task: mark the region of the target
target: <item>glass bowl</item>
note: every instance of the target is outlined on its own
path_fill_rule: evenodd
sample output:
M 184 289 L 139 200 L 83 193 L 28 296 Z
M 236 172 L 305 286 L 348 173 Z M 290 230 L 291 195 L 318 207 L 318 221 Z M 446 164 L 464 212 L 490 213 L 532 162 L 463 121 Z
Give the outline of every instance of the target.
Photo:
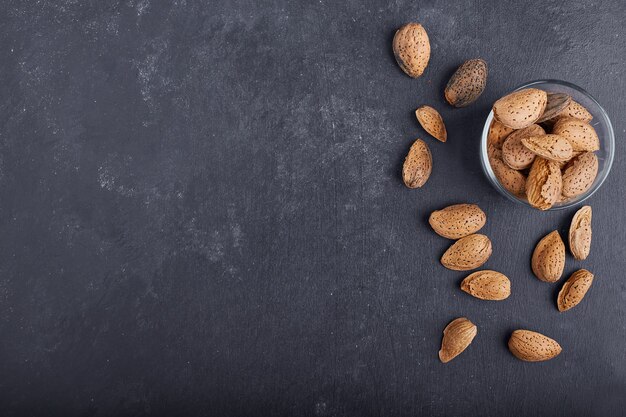
M 560 92 L 570 95 L 576 101 L 585 107 L 593 116 L 591 123 L 599 136 L 600 148 L 596 153 L 599 163 L 597 177 L 589 190 L 575 198 L 562 203 L 555 204 L 550 210 L 557 210 L 572 207 L 586 200 L 598 190 L 608 176 L 613 161 L 615 149 L 615 140 L 613 128 L 607 113 L 591 95 L 581 88 L 568 82 L 557 80 L 537 80 L 520 86 L 513 91 L 531 87 L 551 92 Z M 482 167 L 485 174 L 490 182 L 500 194 L 512 201 L 526 206 L 532 207 L 526 200 L 518 197 L 506 190 L 497 179 L 488 160 L 487 139 L 490 126 L 494 117 L 492 110 L 487 117 L 483 130 L 480 145 L 480 154 Z

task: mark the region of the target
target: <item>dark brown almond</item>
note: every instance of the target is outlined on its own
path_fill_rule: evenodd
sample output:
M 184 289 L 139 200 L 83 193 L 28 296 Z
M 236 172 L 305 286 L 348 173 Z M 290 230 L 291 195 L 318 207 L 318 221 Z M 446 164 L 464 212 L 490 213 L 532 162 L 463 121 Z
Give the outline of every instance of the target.
M 485 61 L 481 59 L 473 59 L 465 62 L 457 69 L 448 82 L 445 91 L 445 97 L 448 103 L 456 107 L 465 107 L 477 100 L 485 89 L 488 72 L 487 65 Z
M 551 93 L 547 92 L 547 102 L 546 107 L 543 114 L 535 123 L 540 123 L 551 119 L 555 117 L 565 110 L 571 102 L 571 96 L 563 93 Z

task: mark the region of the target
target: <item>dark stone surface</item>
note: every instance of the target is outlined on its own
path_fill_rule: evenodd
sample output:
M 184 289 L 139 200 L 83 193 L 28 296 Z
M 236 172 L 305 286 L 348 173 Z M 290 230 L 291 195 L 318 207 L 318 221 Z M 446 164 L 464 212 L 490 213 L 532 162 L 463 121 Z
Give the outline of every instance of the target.
M 177 415 L 456 416 L 610 416 L 626 414 L 626 256 L 624 135 L 626 44 L 624 1 L 583 2 L 267 1 L 3 1 L 0 17 L 0 374 L 1 415 L 109 416 Z M 496 193 L 483 176 L 477 155 L 479 133 L 491 102 L 524 81 L 547 77 L 567 80 L 588 89 L 605 107 L 615 123 L 618 154 L 608 181 L 590 201 L 595 213 L 592 255 L 583 263 L 567 258 L 566 275 L 583 266 L 597 274 L 586 300 L 574 310 L 560 315 L 554 306 L 558 286 L 541 283 L 531 275 L 529 260 L 534 245 L 542 235 L 558 227 L 564 236 L 573 211 L 542 213 L 515 206 Z M 505 272 L 512 280 L 513 296 L 501 303 L 479 302 L 457 288 L 465 274 L 444 270 L 437 261 L 449 242 L 435 235 L 425 222 L 429 212 L 453 202 L 476 202 L 489 214 L 485 232 L 493 239 L 495 254 L 485 266 Z M 412 113 L 423 102 L 441 109 L 451 138 L 445 145 L 428 138 L 436 164 L 431 179 L 422 190 L 406 190 L 398 175 L 409 144 L 423 134 Z M 395 28 L 412 19 L 424 23 L 432 43 L 432 61 L 420 80 L 407 78 L 394 62 L 390 46 Z M 474 105 L 457 111 L 445 105 L 441 94 L 448 77 L 462 61 L 478 56 L 491 66 L 486 92 Z M 556 360 L 535 365 L 519 362 L 505 348 L 509 333 L 519 327 L 538 330 L 557 339 L 565 350 Z M 446 366 L 437 359 L 443 326 L 461 314 L 478 324 L 479 334 L 469 349 Z

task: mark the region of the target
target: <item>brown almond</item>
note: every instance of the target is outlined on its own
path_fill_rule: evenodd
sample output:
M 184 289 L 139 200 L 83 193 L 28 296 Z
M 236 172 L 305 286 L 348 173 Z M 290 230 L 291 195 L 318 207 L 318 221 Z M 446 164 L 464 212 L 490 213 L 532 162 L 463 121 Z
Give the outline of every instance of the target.
M 540 240 L 533 253 L 531 263 L 532 269 L 537 278 L 545 282 L 555 282 L 561 278 L 565 264 L 565 246 L 557 230 L 555 230 Z
M 558 342 L 546 336 L 536 332 L 527 330 L 515 330 L 510 337 L 508 344 L 509 349 L 514 356 L 523 361 L 534 362 L 549 360 L 557 356 L 561 353 L 562 349 Z
M 503 300 L 509 297 L 511 292 L 510 287 L 510 280 L 503 274 L 499 272 L 491 270 L 485 270 L 472 273 L 463 280 L 461 284 L 461 290 L 477 298 L 485 300 Z
M 448 103 L 455 107 L 465 107 L 477 100 L 485 89 L 488 72 L 487 65 L 485 61 L 481 59 L 473 59 L 465 62 L 457 69 L 448 82 L 444 94 Z
M 526 183 L 527 181 L 525 176 L 520 172 L 509 167 L 502 159 L 502 151 L 492 146 L 488 147 L 489 157 L 489 161 L 494 174 L 501 185 L 510 193 L 520 198 L 524 196 Z
M 558 162 L 568 161 L 572 156 L 573 150 L 571 145 L 568 140 L 560 136 L 553 134 L 546 134 L 546 135 L 527 137 L 523 138 L 521 142 L 528 150 L 545 159 Z
M 590 252 L 592 236 L 592 228 L 591 224 L 592 220 L 592 208 L 589 206 L 583 206 L 574 215 L 570 226 L 569 235 L 569 242 L 570 250 L 574 258 L 578 260 L 582 260 L 586 259 Z
M 569 310 L 580 303 L 591 286 L 594 278 L 594 275 L 589 271 L 585 269 L 580 269 L 572 274 L 568 280 L 564 284 L 558 295 L 557 302 L 558 310 L 561 312 Z
M 578 119 L 570 117 L 563 117 L 558 120 L 554 126 L 552 133 L 561 136 L 568 140 L 571 145 L 574 152 L 592 152 L 600 149 L 600 144 L 598 136 L 595 130 L 590 124 Z
M 464 317 L 461 317 L 454 320 L 447 325 L 443 332 L 443 336 L 439 357 L 442 363 L 446 363 L 452 360 L 466 349 L 470 345 L 477 333 L 477 327 L 471 321 Z
M 486 262 L 492 253 L 492 246 L 491 242 L 487 236 L 480 234 L 472 234 L 462 238 L 449 247 L 442 257 L 441 262 L 443 266 L 451 270 L 460 271 L 464 271 L 478 268 Z
M 431 153 L 426 143 L 422 139 L 417 139 L 411 147 L 403 165 L 403 180 L 406 186 L 410 188 L 418 188 L 423 186 L 428 179 L 432 171 L 432 158 Z
M 432 107 L 424 105 L 417 109 L 415 113 L 418 121 L 423 128 L 433 137 L 442 142 L 446 142 L 447 138 L 447 132 L 441 115 Z
M 583 106 L 579 103 L 573 100 L 572 99 L 570 103 L 556 118 L 565 117 L 572 117 L 583 121 L 589 123 L 593 118 L 590 112 Z
M 522 90 L 516 91 L 496 101 L 493 106 L 494 117 L 504 125 L 514 129 L 521 129 L 535 123 L 543 113 L 545 109 L 547 101 L 547 95 L 545 91 L 532 88 L 528 88 Z
M 522 139 L 533 136 L 546 135 L 544 130 L 540 125 L 533 124 L 523 129 L 517 130 L 512 133 L 507 137 L 502 146 L 502 159 L 508 166 L 516 170 L 520 170 L 525 169 L 531 166 L 536 156 L 537 155 L 522 144 Z
M 397 62 L 401 69 L 408 75 L 413 78 L 421 76 L 428 64 L 431 50 L 428 36 L 426 31 L 423 26 L 417 23 L 408 23 L 397 30 L 393 40 L 393 51 Z
M 571 96 L 563 93 L 551 93 L 547 92 L 547 102 L 546 107 L 542 115 L 535 123 L 540 123 L 552 119 L 564 111 L 571 102 Z
M 598 170 L 598 157 L 592 152 L 587 152 L 578 156 L 570 161 L 565 168 L 562 175 L 562 192 L 563 196 L 570 198 L 576 197 L 586 192 L 592 185 L 596 178 Z
M 429 218 L 429 222 L 434 231 L 441 236 L 450 239 L 458 239 L 467 236 L 476 232 L 482 228 L 486 221 L 486 215 L 476 204 L 455 204 L 447 207 L 443 209 L 432 212 Z
M 493 146 L 497 148 L 497 149 L 501 149 L 505 139 L 507 138 L 510 133 L 515 130 L 506 126 L 494 119 L 491 124 L 489 129 L 487 143 L 488 141 L 488 146 Z
M 552 207 L 559 199 L 561 194 L 562 184 L 561 170 L 558 163 L 537 157 L 533 163 L 526 182 L 526 194 L 528 201 L 532 206 L 541 210 L 546 210 Z

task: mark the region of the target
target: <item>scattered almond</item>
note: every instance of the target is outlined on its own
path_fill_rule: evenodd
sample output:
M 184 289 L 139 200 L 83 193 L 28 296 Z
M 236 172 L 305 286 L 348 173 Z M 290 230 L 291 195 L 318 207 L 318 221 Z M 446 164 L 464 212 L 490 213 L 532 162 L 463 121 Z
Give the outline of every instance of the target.
M 477 327 L 471 321 L 464 317 L 461 317 L 454 320 L 447 325 L 443 332 L 443 336 L 439 357 L 442 363 L 446 363 L 452 360 L 466 349 L 470 345 L 477 333 Z
M 597 175 L 598 169 L 598 157 L 592 152 L 586 152 L 571 160 L 564 169 L 562 177 L 562 192 L 563 196 L 570 198 L 576 197 L 586 192 L 592 185 Z
M 447 132 L 441 115 L 432 107 L 424 105 L 417 109 L 415 113 L 418 121 L 423 128 L 433 137 L 442 142 L 446 142 L 447 138 Z
M 550 208 L 559 200 L 562 188 L 562 177 L 559 164 L 556 162 L 537 157 L 534 162 L 529 173 L 526 183 L 526 194 L 528 201 L 532 206 L 541 210 L 546 210 Z
M 403 165 L 403 180 L 406 186 L 410 188 L 418 188 L 423 186 L 428 179 L 432 171 L 432 158 L 431 153 L 426 143 L 422 139 L 417 139 L 411 147 Z
M 488 72 L 487 65 L 485 61 L 481 59 L 473 59 L 465 62 L 457 69 L 448 82 L 445 91 L 445 97 L 448 103 L 456 107 L 465 107 L 477 100 L 485 89 Z
M 572 156 L 573 150 L 571 145 L 568 140 L 560 136 L 553 134 L 544 134 L 546 135 L 527 137 L 522 139 L 521 142 L 525 147 L 540 157 L 553 161 L 560 162 L 569 160 Z
M 578 260 L 582 260 L 586 259 L 590 252 L 592 236 L 592 229 L 591 225 L 592 219 L 592 208 L 589 206 L 583 206 L 574 215 L 570 226 L 569 235 L 569 242 L 570 250 L 574 258 Z
M 472 234 L 462 238 L 449 247 L 442 257 L 441 262 L 443 266 L 451 270 L 460 271 L 464 271 L 478 268 L 486 262 L 492 253 L 492 246 L 491 242 L 487 236 L 480 234 Z
M 472 273 L 463 280 L 461 284 L 461 290 L 477 298 L 485 300 L 503 300 L 509 297 L 511 291 L 510 288 L 510 281 L 505 275 L 499 272 L 490 270 L 485 270 Z
M 563 117 L 558 120 L 554 126 L 552 132 L 568 140 L 572 147 L 574 152 L 592 152 L 600 149 L 600 144 L 599 139 L 595 130 L 591 125 L 581 120 L 570 117 Z
M 555 230 L 540 240 L 533 253 L 531 263 L 532 269 L 537 278 L 545 282 L 556 282 L 562 275 L 565 264 L 565 246 L 557 230 Z
M 534 124 L 523 129 L 517 130 L 512 133 L 507 137 L 502 146 L 502 159 L 508 166 L 516 170 L 521 170 L 530 167 L 537 155 L 522 144 L 522 139 L 529 137 L 536 136 L 545 135 L 544 129 L 538 125 Z
M 594 275 L 586 269 L 580 269 L 572 274 L 568 280 L 564 284 L 558 295 L 557 302 L 558 310 L 561 312 L 569 310 L 580 303 L 591 286 L 594 278 Z
M 397 63 L 404 72 L 412 78 L 416 78 L 422 75 L 429 62 L 430 56 L 430 45 L 428 36 L 423 26 L 417 23 L 408 23 L 397 30 L 393 40 L 393 50 Z
M 539 333 L 527 330 L 515 330 L 509 339 L 508 346 L 511 353 L 519 359 L 524 361 L 535 362 L 548 360 L 557 356 L 561 353 L 562 349 L 558 342 L 550 338 Z
M 471 204 L 455 204 L 447 207 L 443 209 L 432 212 L 429 218 L 429 222 L 434 231 L 441 236 L 450 239 L 458 239 L 476 232 L 482 228 L 486 221 L 486 215 L 477 205 Z
M 494 117 L 504 125 L 514 129 L 521 129 L 535 123 L 543 113 L 545 109 L 547 101 L 547 93 L 542 90 L 531 88 L 516 91 L 496 101 L 493 106 Z

